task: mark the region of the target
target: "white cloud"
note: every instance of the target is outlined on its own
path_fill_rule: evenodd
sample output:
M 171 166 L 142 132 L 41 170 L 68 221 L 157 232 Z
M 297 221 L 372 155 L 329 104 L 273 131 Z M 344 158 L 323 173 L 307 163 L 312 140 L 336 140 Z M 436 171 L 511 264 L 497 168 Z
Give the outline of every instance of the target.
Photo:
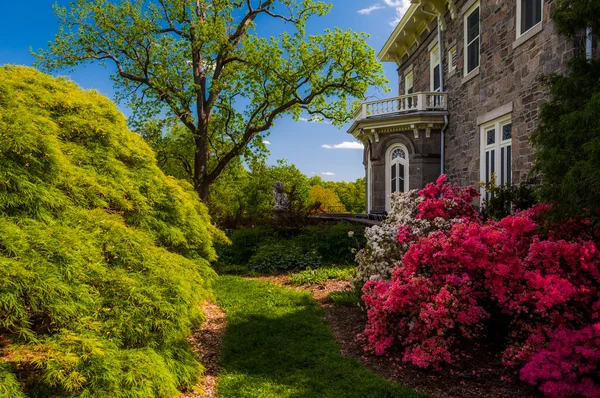
M 357 13 L 363 15 L 368 15 L 374 11 L 384 8 L 384 7 L 378 4 L 377 4 L 372 5 L 372 6 L 358 10 Z
M 359 142 L 353 141 L 355 142 L 343 142 L 339 144 L 331 145 L 326 144 L 322 145 L 323 148 L 330 149 L 364 149 L 363 145 Z
M 335 173 L 331 172 L 323 172 L 320 174 L 324 175 L 329 176 L 335 176 Z
M 263 143 L 266 145 L 271 145 L 271 142 L 266 140 L 263 140 Z
M 394 19 L 390 21 L 390 25 L 395 27 L 399 22 L 406 11 L 407 11 L 411 4 L 411 0 L 383 0 L 387 6 L 395 8 L 396 15 L 395 15 Z

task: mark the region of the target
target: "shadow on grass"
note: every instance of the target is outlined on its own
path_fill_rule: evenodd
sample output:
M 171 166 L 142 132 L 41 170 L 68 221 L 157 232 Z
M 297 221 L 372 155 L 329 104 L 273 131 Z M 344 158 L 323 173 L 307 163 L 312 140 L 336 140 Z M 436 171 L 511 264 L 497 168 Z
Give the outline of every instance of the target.
M 307 293 L 292 290 L 266 283 L 228 276 L 219 278 L 215 286 L 220 305 L 225 309 L 228 319 L 218 391 L 218 397 L 369 397 L 419 397 L 412 390 L 394 385 L 362 368 L 356 360 L 343 357 L 327 325 L 323 319 L 321 310 Z

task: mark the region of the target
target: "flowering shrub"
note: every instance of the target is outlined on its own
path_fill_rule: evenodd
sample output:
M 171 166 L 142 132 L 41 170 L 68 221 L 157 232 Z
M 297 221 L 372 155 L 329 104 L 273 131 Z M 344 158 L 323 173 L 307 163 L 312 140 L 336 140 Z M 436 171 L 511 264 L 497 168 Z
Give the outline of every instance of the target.
M 541 384 L 540 388 L 549 398 L 560 398 L 575 395 L 587 397 L 600 397 L 600 386 L 595 382 L 598 378 L 598 365 L 600 361 L 600 323 L 596 323 L 581 330 L 561 330 L 552 334 L 550 342 L 548 346 L 532 356 L 531 360 L 521 369 L 521 378 L 532 384 Z
M 544 231 L 546 206 L 542 205 L 500 220 L 483 223 L 458 201 L 452 206 L 441 205 L 448 197 L 439 198 L 427 190 L 421 191 L 418 218 L 466 216 L 449 228 L 425 234 L 416 233 L 412 225 L 402 225 L 397 235 L 398 244 L 409 246 L 395 270 L 391 281 L 369 280 L 363 288 L 363 299 L 368 309 L 368 323 L 364 333 L 369 349 L 380 355 L 393 345 L 404 348 L 403 360 L 421 367 L 436 367 L 453 361 L 457 355 L 456 343 L 460 340 L 471 340 L 485 337 L 489 327 L 488 319 L 504 319 L 508 330 L 502 338 L 507 348 L 503 354 L 503 362 L 508 366 L 523 366 L 521 376 L 525 381 L 538 385 L 550 397 L 563 397 L 574 394 L 598 397 L 598 359 L 600 292 L 600 255 L 596 245 L 585 232 L 585 225 L 569 221 L 564 231 Z
M 390 280 L 394 269 L 408 249 L 411 242 L 411 237 L 426 236 L 434 231 L 449 230 L 453 223 L 477 218 L 477 214 L 470 203 L 478 194 L 473 188 L 460 189 L 457 185 L 450 185 L 447 181 L 447 177 L 443 175 L 438 178 L 435 184 L 429 184 L 421 191 L 412 190 L 406 193 L 393 193 L 391 199 L 391 210 L 386 219 L 378 226 L 374 226 L 365 230 L 367 244 L 365 248 L 359 251 L 356 257 L 357 267 L 356 284 L 362 287 L 367 280 Z M 395 238 L 399 233 L 406 235 L 406 239 L 400 240 Z

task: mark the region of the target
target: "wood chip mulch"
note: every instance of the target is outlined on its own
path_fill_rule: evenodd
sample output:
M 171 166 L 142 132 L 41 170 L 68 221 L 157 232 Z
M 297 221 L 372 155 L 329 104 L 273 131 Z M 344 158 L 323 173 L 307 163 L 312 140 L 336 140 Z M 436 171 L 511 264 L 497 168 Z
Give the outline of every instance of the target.
M 182 394 L 178 398 L 212 398 L 216 397 L 217 380 L 220 368 L 220 360 L 225 332 L 226 320 L 225 314 L 218 305 L 211 303 L 205 303 L 202 308 L 206 318 L 202 328 L 192 335 L 189 339 L 193 346 L 194 350 L 200 357 L 200 361 L 205 368 L 205 371 L 200 384 L 195 387 L 193 392 Z
M 335 306 L 327 298 L 329 293 L 335 291 L 352 290 L 351 282 L 335 280 L 297 287 L 290 285 L 288 276 L 268 276 L 254 279 L 277 284 L 290 288 L 310 291 L 315 299 L 325 311 L 324 317 L 331 329 L 342 355 L 359 360 L 366 368 L 383 377 L 398 384 L 408 386 L 433 398 L 536 398 L 544 396 L 528 385 L 519 381 L 518 373 L 505 367 L 493 353 L 498 351 L 489 347 L 475 346 L 462 348 L 465 356 L 450 366 L 445 366 L 441 372 L 421 369 L 413 365 L 403 363 L 393 355 L 388 357 L 365 353 L 362 342 L 357 337 L 364 329 L 367 320 L 366 313 L 357 306 Z

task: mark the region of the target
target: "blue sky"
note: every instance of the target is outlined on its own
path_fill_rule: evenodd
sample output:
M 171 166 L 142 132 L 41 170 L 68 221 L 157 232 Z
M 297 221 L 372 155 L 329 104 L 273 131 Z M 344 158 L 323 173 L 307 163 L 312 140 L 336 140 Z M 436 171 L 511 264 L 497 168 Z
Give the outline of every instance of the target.
M 353 137 L 345 132 L 349 125 L 341 129 L 326 123 L 312 123 L 285 118 L 279 120 L 268 138 L 270 154 L 268 163 L 273 164 L 279 159 L 285 159 L 294 164 L 308 176 L 319 175 L 327 180 L 349 181 L 364 176 L 361 149 L 347 149 L 354 145 L 340 144 L 354 142 Z M 7 64 L 32 65 L 33 59 L 29 49 L 45 48 L 59 29 L 51 7 L 53 0 L 31 0 L 29 1 L 5 1 L 0 16 L 0 65 Z M 312 19 L 307 27 L 307 34 L 317 34 L 328 28 L 338 27 L 371 34 L 367 42 L 378 52 L 384 44 L 398 19 L 410 4 L 410 0 L 329 0 L 333 5 L 332 10 L 327 16 Z M 113 94 L 112 84 L 108 77 L 110 71 L 98 66 L 89 65 L 79 67 L 73 72 L 65 73 L 85 89 L 95 89 L 111 98 Z M 376 98 L 395 95 L 397 78 L 394 64 L 386 63 L 384 67 L 386 76 L 390 81 L 391 92 L 387 94 L 377 91 L 367 93 Z M 274 26 L 267 34 L 276 34 L 279 27 Z M 121 110 L 127 115 L 131 114 L 130 110 L 121 105 Z M 59 0 L 60 4 L 68 4 L 67 0 Z

